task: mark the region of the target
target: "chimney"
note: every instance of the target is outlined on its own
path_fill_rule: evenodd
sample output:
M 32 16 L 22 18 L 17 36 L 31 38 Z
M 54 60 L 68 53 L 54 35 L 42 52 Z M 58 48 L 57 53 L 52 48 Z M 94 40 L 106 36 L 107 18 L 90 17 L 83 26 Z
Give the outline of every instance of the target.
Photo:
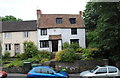
M 82 18 L 82 11 L 79 11 L 79 14 Z
M 40 9 L 38 9 L 37 12 L 37 18 L 40 18 L 40 16 L 42 13 Z
M 37 27 L 39 27 L 40 23 L 39 24 L 40 20 L 40 17 L 42 13 L 40 9 L 39 9 L 35 12 L 37 12 Z

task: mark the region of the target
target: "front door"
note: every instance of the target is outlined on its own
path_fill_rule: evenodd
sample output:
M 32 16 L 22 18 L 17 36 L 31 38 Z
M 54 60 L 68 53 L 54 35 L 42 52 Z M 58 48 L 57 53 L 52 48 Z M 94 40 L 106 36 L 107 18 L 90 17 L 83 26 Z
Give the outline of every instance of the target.
M 15 55 L 20 53 L 20 44 L 14 44 L 15 54 Z
M 54 52 L 58 51 L 58 40 L 54 40 L 53 42 L 52 40 L 52 52 Z

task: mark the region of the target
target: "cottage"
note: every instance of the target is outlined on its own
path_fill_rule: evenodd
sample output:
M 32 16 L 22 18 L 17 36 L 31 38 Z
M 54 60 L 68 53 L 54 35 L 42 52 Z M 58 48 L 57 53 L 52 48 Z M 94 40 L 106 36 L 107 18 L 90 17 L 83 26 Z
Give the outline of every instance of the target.
M 78 43 L 81 47 L 85 48 L 86 47 L 85 38 L 85 27 L 84 22 L 82 17 L 82 13 L 81 10 L 79 14 L 42 14 L 41 10 L 37 10 L 37 27 L 38 39 L 37 43 L 39 51 L 40 50 L 47 50 L 51 52 L 55 52 L 60 50 L 62 49 L 62 45 L 64 42 L 73 43 Z
M 13 56 L 17 54 L 22 53 L 24 52 L 24 48 L 23 45 L 24 47 L 23 43 L 26 41 L 31 41 L 35 43 L 36 46 L 37 44 L 37 29 L 36 20 L 32 20 L 34 21 L 25 21 L 9 22 L 1 22 L 1 26 L 0 26 L 2 30 L 1 31 L 0 33 L 1 37 L 2 50 L 2 54 L 4 54 L 4 52 L 9 51 L 11 56 Z

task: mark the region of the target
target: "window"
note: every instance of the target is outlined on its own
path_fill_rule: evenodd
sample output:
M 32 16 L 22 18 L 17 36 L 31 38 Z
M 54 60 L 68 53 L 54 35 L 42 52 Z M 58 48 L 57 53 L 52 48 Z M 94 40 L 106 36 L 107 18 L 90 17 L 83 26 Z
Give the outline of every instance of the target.
M 11 49 L 11 44 L 5 44 L 5 51 L 10 51 Z
M 101 68 L 95 73 L 98 74 L 107 73 L 107 68 Z
M 58 24 L 62 24 L 62 18 L 56 18 L 56 23 Z
M 11 33 L 5 33 L 5 38 L 8 39 L 11 37 Z
M 40 68 L 33 70 L 37 73 L 41 73 L 48 74 L 52 74 L 53 72 L 46 68 Z
M 72 44 L 73 43 L 78 43 L 79 45 L 79 39 L 70 39 L 70 43 Z
M 49 41 L 40 41 L 40 48 L 44 48 L 49 47 Z
M 71 28 L 71 34 L 73 35 L 77 35 L 77 28 Z
M 24 32 L 24 37 L 27 37 L 25 38 L 29 37 L 29 32 Z
M 41 29 L 41 35 L 47 35 L 47 29 Z
M 115 68 L 108 68 L 110 74 L 111 73 L 116 73 L 117 71 L 117 69 Z
M 70 24 L 76 24 L 76 18 L 69 18 Z

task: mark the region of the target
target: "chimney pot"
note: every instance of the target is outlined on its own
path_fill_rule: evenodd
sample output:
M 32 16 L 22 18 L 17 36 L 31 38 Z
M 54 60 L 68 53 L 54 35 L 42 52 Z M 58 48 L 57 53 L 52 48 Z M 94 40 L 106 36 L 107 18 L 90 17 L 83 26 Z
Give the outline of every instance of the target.
M 82 11 L 79 11 L 79 15 L 82 16 Z
M 37 14 L 41 14 L 42 13 L 40 9 L 38 9 L 37 12 Z

